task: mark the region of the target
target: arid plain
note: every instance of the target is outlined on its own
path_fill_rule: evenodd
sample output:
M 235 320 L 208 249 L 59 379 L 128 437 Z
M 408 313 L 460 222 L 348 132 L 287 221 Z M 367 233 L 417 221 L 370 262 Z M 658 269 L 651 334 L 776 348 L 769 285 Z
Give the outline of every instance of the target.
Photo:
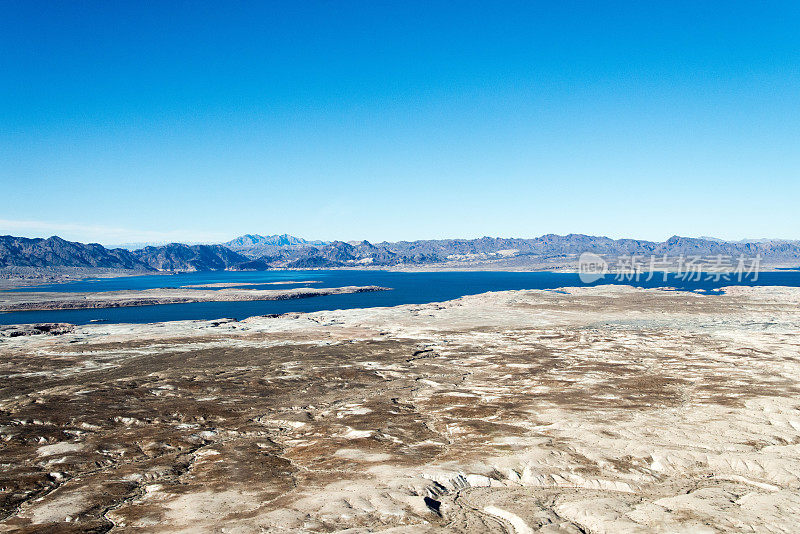
M 435 304 L 256 317 L 241 321 L 192 321 L 143 325 L 92 325 L 0 338 L 1 531 L 14 532 L 434 532 L 596 533 L 655 532 L 793 532 L 800 520 L 800 288 L 730 287 L 722 296 L 602 285 L 598 287 L 488 293 Z

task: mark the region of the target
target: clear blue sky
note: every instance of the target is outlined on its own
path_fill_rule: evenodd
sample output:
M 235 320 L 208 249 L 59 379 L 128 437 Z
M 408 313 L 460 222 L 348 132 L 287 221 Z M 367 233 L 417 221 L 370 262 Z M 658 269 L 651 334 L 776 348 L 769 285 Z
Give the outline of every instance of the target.
M 413 2 L 145 2 L 111 1 L 52 2 L 0 1 L 0 233 L 62 237 L 107 243 L 148 240 L 224 240 L 243 233 L 290 233 L 310 238 L 388 240 L 492 235 L 525 237 L 570 232 L 662 239 L 672 235 L 800 238 L 800 2 Z

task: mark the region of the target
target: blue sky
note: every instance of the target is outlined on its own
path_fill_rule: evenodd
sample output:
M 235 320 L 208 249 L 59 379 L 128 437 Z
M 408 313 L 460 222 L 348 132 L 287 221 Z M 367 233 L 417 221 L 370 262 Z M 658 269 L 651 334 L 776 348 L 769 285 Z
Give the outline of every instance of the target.
M 799 2 L 274 2 L 35 2 L 0 2 L 0 234 L 61 237 L 106 243 L 171 240 L 216 241 L 247 233 L 291 233 L 309 238 L 386 240 L 484 236 L 526 237 L 568 232 L 660 239 L 671 235 L 800 238 L 800 10 Z

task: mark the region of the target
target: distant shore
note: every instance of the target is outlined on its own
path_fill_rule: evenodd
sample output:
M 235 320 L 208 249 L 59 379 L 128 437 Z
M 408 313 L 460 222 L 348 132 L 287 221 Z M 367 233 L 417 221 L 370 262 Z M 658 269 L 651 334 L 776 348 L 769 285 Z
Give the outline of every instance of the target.
M 0 312 L 89 309 L 210 302 L 264 301 L 296 299 L 330 295 L 390 290 L 390 288 L 375 286 L 347 286 L 330 288 L 296 288 L 281 290 L 266 290 L 223 288 L 224 289 L 166 288 L 83 293 L 71 292 L 8 292 L 0 293 Z
M 141 276 L 167 276 L 195 272 L 269 272 L 292 271 L 379 271 L 406 272 L 484 272 L 488 271 L 507 272 L 546 272 L 579 273 L 578 261 L 528 263 L 515 265 L 512 261 L 498 260 L 485 262 L 469 262 L 459 261 L 425 264 L 379 265 L 366 265 L 308 268 L 273 268 L 265 271 L 232 269 L 227 269 L 220 271 L 147 271 L 112 269 L 67 268 L 63 270 L 43 269 L 39 271 L 32 268 L 26 268 L 26 276 L 14 276 L 13 268 L 0 268 L 0 292 L 7 290 L 78 281 L 87 279 Z M 761 265 L 756 272 L 780 272 L 800 270 L 799 265 L 782 263 Z M 607 275 L 614 275 L 620 272 L 611 265 Z M 674 268 L 659 269 L 657 272 L 679 272 Z M 203 287 L 212 287 L 209 283 Z

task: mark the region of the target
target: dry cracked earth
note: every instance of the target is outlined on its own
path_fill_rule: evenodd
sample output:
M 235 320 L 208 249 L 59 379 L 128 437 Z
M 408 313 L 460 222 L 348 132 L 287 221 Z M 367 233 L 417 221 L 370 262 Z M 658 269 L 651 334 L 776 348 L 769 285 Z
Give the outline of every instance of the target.
M 746 532 L 797 532 L 800 514 L 800 288 L 729 288 L 724 296 L 606 286 L 563 290 L 489 293 L 437 304 L 260 317 L 243 320 L 83 326 L 62 334 L 0 338 L 0 531 L 5 532 L 506 532 L 523 533 Z

